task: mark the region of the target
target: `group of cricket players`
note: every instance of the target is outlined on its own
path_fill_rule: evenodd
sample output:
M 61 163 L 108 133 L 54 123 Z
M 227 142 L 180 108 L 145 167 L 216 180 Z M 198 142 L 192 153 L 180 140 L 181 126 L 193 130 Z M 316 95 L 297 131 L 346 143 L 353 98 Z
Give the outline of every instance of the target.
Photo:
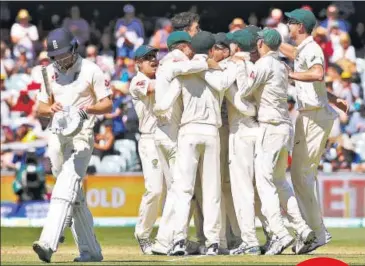
M 138 74 L 131 80 L 130 91 L 139 121 L 140 138 L 138 147 L 142 165 L 146 191 L 141 202 L 135 236 L 144 254 L 179 256 L 200 254 L 205 255 L 278 255 L 291 245 L 294 254 L 306 254 L 328 243 L 332 239 L 323 222 L 318 192 L 317 168 L 336 115 L 329 102 L 346 112 L 348 108 L 345 102 L 326 91 L 324 80 L 324 57 L 321 49 L 310 36 L 317 22 L 311 10 L 297 9 L 286 13 L 290 35 L 296 46 L 283 43 L 278 30 L 249 26 L 233 33 L 212 33 L 199 30 L 199 16 L 184 12 L 173 19 L 175 30 L 167 38 L 169 53 L 158 62 L 158 50 L 145 44 L 134 51 Z M 32 245 L 41 260 L 49 262 L 63 236 L 64 228 L 70 226 L 81 255 L 74 261 L 103 261 L 101 248 L 93 232 L 91 214 L 84 200 L 80 183 L 85 173 L 91 150 L 87 131 L 91 128 L 92 122 L 84 124 L 81 131 L 71 138 L 57 135 L 60 143 L 58 153 L 63 154 L 55 187 L 70 192 L 66 195 L 53 192 L 48 216 L 40 239 Z M 68 95 L 68 104 L 72 98 L 76 105 L 87 113 L 87 121 L 91 121 L 95 115 L 110 112 L 110 92 L 107 82 L 103 83 L 99 70 L 71 50 L 66 57 L 55 44 L 55 37 L 48 37 L 49 51 L 55 63 L 49 67 L 49 77 L 56 73 L 64 78 L 54 86 L 54 104 L 50 103 L 45 95 L 39 97 L 42 114 L 51 116 L 61 110 L 63 105 L 58 101 L 66 92 L 65 87 L 78 81 L 77 96 Z M 294 80 L 299 114 L 294 130 L 288 111 L 288 84 Z M 158 217 L 160 201 L 166 187 L 166 195 L 163 199 L 163 211 L 155 241 L 151 239 L 152 229 Z M 256 233 L 255 216 L 259 218 L 266 236 L 266 243 L 260 246 Z M 193 218 L 196 229 L 197 242 L 188 239 L 189 225 Z M 288 153 L 292 154 L 291 176 L 293 189 L 286 177 Z M 279 59 L 279 51 L 294 63 L 294 71 Z M 91 106 L 85 107 L 86 98 L 93 96 Z M 94 71 L 82 76 L 84 67 Z M 82 70 L 75 79 L 75 73 L 80 64 Z M 294 229 L 295 237 L 289 233 L 288 225 Z M 82 90 L 83 78 L 89 86 Z M 284 221 L 282 209 L 289 222 Z M 67 59 L 73 63 L 64 66 Z

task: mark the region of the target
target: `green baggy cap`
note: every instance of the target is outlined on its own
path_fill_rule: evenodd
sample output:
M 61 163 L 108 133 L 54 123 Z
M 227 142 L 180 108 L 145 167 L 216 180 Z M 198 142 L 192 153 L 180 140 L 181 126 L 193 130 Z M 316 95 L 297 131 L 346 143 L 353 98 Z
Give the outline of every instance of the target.
M 311 11 L 303 9 L 296 9 L 290 12 L 285 12 L 285 15 L 289 18 L 293 20 L 297 21 L 303 24 L 306 29 L 309 33 L 311 33 L 315 26 L 317 21 L 315 16 Z
M 216 42 L 216 41 L 213 34 L 210 32 L 204 31 L 200 31 L 202 32 L 198 32 L 192 39 L 191 43 L 195 53 L 200 54 L 208 54 L 208 51 L 213 47 Z
M 250 52 L 256 48 L 256 44 L 257 38 L 253 33 L 246 29 L 242 29 L 244 30 L 239 30 L 233 33 L 233 40 L 240 48 L 242 50 L 246 52 Z
M 265 29 L 259 32 L 258 31 L 258 36 L 263 39 L 264 43 L 268 46 L 269 46 L 271 50 L 276 51 L 279 47 L 282 42 L 282 38 L 280 34 L 277 30 L 269 28 L 265 28 Z
M 168 36 L 167 41 L 167 45 L 170 50 L 170 48 L 171 46 L 178 43 L 185 42 L 191 43 L 192 38 L 191 37 L 187 32 L 183 31 L 174 31 Z

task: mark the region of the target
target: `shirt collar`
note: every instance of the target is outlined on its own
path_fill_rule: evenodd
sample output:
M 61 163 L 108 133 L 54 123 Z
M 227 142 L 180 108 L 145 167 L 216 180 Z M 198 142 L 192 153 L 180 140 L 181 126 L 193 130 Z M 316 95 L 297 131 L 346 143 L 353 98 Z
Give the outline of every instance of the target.
M 306 45 L 312 42 L 314 42 L 313 36 L 309 36 L 305 39 L 304 39 L 302 43 L 297 47 L 298 51 L 302 50 Z
M 143 73 L 139 71 L 138 71 L 137 75 L 140 77 L 144 79 L 150 80 L 150 78 Z
M 278 58 L 278 52 L 276 51 L 270 51 L 263 56 L 261 57 L 273 56 L 271 57 Z

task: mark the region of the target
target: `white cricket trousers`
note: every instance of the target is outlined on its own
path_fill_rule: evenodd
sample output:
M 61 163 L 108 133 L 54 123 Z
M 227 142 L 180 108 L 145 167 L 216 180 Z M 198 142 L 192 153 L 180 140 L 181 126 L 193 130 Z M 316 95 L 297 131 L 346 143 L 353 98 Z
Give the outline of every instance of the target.
M 220 237 L 221 221 L 220 212 L 221 196 L 220 157 L 220 144 L 218 128 L 212 125 L 202 124 L 187 124 L 180 128 L 178 140 L 178 148 L 175 165 L 174 174 L 174 181 L 172 186 L 172 190 L 175 198 L 174 201 L 176 211 L 174 213 L 174 242 L 186 239 L 188 223 L 191 201 L 193 197 L 198 167 L 200 168 L 202 189 L 202 195 L 204 222 L 204 234 L 207 240 L 205 244 L 207 247 L 214 243 L 219 243 Z
M 258 246 L 259 244 L 256 234 L 255 221 L 255 201 L 254 178 L 255 173 L 254 168 L 254 159 L 256 139 L 258 130 L 252 130 L 252 134 L 250 134 L 250 129 L 243 129 L 231 128 L 231 132 L 229 138 L 229 159 L 230 163 L 229 167 L 234 207 L 236 212 L 242 240 L 251 246 Z
M 266 218 L 271 232 L 280 238 L 288 234 L 288 230 L 285 228 L 282 216 L 280 210 L 280 203 L 287 210 L 289 219 L 293 224 L 295 229 L 299 234 L 308 227 L 302 217 L 294 193 L 289 184 L 286 178 L 286 173 L 288 153 L 292 146 L 292 139 L 293 129 L 291 125 L 285 124 L 274 125 L 272 124 L 260 123 L 260 132 L 256 144 L 256 157 L 255 161 L 256 183 L 258 194 L 261 200 L 263 214 Z
M 155 144 L 154 138 L 154 134 L 142 134 L 138 144 L 139 153 L 142 165 L 146 191 L 143 195 L 139 210 L 139 217 L 135 229 L 135 235 L 141 239 L 148 239 L 158 216 L 159 205 L 159 201 L 163 191 L 163 186 L 164 184 L 162 167 Z
M 228 243 L 233 243 L 235 240 L 235 238 L 241 238 L 241 233 L 237 219 L 234 205 L 233 200 L 230 177 L 229 162 L 228 160 L 229 156 L 229 129 L 227 126 L 223 126 L 219 128 L 220 142 L 220 162 L 221 178 L 222 186 L 221 209 L 221 221 L 220 244 L 220 248 L 228 248 Z
M 320 110 L 305 111 L 301 111 L 296 121 L 293 155 L 291 169 L 291 176 L 294 189 L 299 203 L 300 209 L 304 218 L 310 227 L 316 234 L 317 237 L 325 234 L 325 228 L 323 223 L 320 199 L 318 192 L 318 186 L 317 171 L 320 160 L 325 148 L 326 142 L 331 131 L 334 121 L 333 114 L 329 113 L 326 109 L 318 109 Z
M 89 209 L 86 203 L 82 188 L 82 180 L 85 175 L 93 149 L 94 137 L 92 129 L 83 129 L 79 134 L 72 138 L 60 137 L 51 133 L 49 139 L 48 153 L 51 161 L 53 174 L 56 178 L 56 182 L 52 192 L 52 196 L 48 214 L 41 234 L 40 241 L 47 244 L 53 251 L 57 250 L 59 239 L 63 232 L 66 226 L 70 225 L 69 219 L 73 218 L 71 230 L 75 241 L 80 253 L 87 252 L 95 257 L 101 255 L 101 248 L 96 239 L 93 228 L 93 218 Z

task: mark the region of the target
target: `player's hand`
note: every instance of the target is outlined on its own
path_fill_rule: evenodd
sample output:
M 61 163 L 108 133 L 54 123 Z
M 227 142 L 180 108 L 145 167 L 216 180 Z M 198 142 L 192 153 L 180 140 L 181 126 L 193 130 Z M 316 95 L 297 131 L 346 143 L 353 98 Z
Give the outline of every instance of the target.
M 210 58 L 208 59 L 207 60 L 208 68 L 211 69 L 221 70 L 221 68 L 220 68 L 218 63 L 212 59 Z
M 336 103 L 336 107 L 337 107 L 344 112 L 347 113 L 349 109 L 349 105 L 348 104 L 345 100 L 338 98 L 337 97 Z
M 57 102 L 55 102 L 55 103 L 51 105 L 50 110 L 53 115 L 55 113 L 63 110 L 63 107 L 61 103 Z
M 120 34 L 124 34 L 127 30 L 127 27 L 123 26 L 119 28 L 119 32 Z

